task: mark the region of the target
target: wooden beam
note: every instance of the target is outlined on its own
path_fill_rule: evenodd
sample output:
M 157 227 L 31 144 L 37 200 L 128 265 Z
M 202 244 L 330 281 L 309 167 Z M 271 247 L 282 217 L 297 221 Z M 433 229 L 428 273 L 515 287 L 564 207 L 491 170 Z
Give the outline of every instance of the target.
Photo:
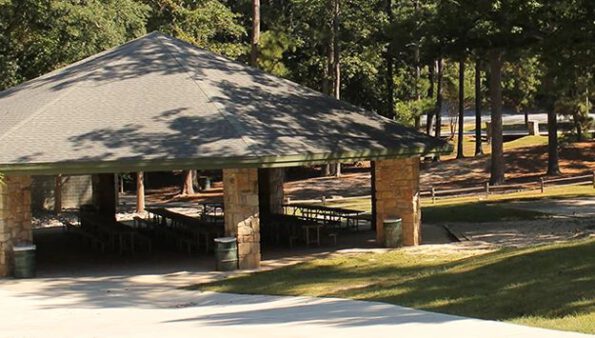
M 136 194 L 136 212 L 141 213 L 145 211 L 145 197 L 144 178 L 144 174 L 143 172 L 139 172 L 137 173 L 136 184 L 137 189 Z

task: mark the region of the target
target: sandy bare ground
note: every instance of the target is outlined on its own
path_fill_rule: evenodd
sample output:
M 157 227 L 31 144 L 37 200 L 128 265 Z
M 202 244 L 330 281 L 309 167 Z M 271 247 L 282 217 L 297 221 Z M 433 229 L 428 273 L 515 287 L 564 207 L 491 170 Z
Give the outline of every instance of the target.
M 484 223 L 456 223 L 448 224 L 448 227 L 460 238 L 464 241 L 469 241 L 479 245 L 482 244 L 496 248 L 505 247 L 523 247 L 531 245 L 554 243 L 564 241 L 589 237 L 595 237 L 595 219 L 591 218 L 556 218 L 543 220 L 525 221 L 506 222 Z

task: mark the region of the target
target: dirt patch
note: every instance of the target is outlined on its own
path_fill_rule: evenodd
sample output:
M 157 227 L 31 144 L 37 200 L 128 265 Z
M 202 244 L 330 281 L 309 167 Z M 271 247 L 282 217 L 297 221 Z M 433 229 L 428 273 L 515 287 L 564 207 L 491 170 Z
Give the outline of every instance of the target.
M 551 243 L 595 236 L 595 220 L 591 219 L 557 218 L 531 221 L 513 222 L 481 223 L 457 223 L 448 225 L 455 233 L 462 234 L 464 241 L 467 241 L 500 247 L 522 247 L 532 245 Z

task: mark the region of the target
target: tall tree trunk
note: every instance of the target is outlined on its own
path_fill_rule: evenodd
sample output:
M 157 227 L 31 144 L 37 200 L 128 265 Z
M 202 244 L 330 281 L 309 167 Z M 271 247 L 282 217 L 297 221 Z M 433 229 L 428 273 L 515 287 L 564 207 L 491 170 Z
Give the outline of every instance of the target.
M 441 137 L 441 125 L 442 127 L 441 115 L 443 100 L 443 84 L 442 86 L 443 78 L 443 61 L 440 57 L 437 62 L 437 94 L 436 101 L 435 114 L 436 118 L 435 137 Z
M 251 46 L 250 65 L 254 67 L 258 66 L 259 47 L 260 33 L 260 0 L 252 0 L 253 17 L 252 26 L 252 37 Z
M 327 61 L 325 73 L 325 78 L 323 82 L 323 92 L 330 96 L 334 96 L 334 88 L 335 90 L 334 81 L 335 52 L 334 49 L 334 36 L 333 38 L 334 31 L 331 26 L 329 32 L 326 50 L 327 54 L 326 61 Z
M 340 39 L 339 35 L 340 23 L 340 0 L 333 0 L 333 40 L 333 50 L 334 54 L 333 61 L 333 80 L 334 88 L 333 92 L 336 99 L 340 99 L 341 78 L 340 55 Z
M 561 175 L 559 164 L 558 133 L 557 115 L 554 109 L 555 98 L 551 94 L 553 90 L 553 80 L 550 76 L 546 76 L 544 82 L 544 91 L 548 97 L 547 104 L 547 113 L 548 135 L 548 161 L 547 176 L 556 176 Z
M 387 104 L 387 117 L 392 119 L 396 119 L 395 110 L 394 92 L 395 86 L 394 82 L 393 55 L 393 49 L 392 42 L 389 41 L 387 48 L 386 55 L 386 60 L 387 72 L 386 76 Z M 394 17 L 392 6 L 392 0 L 386 0 L 386 12 L 388 19 L 389 25 L 393 23 Z
M 573 114 L 573 118 L 577 135 L 576 140 L 579 142 L 583 141 L 583 133 L 580 114 L 579 112 L 574 112 Z
M 328 11 L 331 15 L 328 25 L 328 36 L 326 53 L 327 51 L 327 64 L 323 81 L 323 92 L 328 95 L 335 97 L 340 96 L 339 88 L 341 83 L 337 80 L 340 75 L 340 60 L 338 60 L 338 50 L 335 49 L 338 47 L 337 35 L 338 31 L 338 12 L 339 0 L 328 0 L 327 6 Z M 323 166 L 322 175 L 325 176 L 337 175 L 338 170 L 337 169 L 338 165 L 335 163 L 330 163 Z
M 143 172 L 139 172 L 137 173 L 136 184 L 137 189 L 136 194 L 136 211 L 137 213 L 141 213 L 145 211 L 145 197 L 144 178 L 144 174 Z
M 558 131 L 557 120 L 557 116 L 552 106 L 548 111 L 547 117 L 548 127 L 548 163 L 547 176 L 557 176 L 561 174 L 559 163 L 558 136 L 557 135 Z
M 420 68 L 420 41 L 416 39 L 415 46 L 414 54 L 415 72 L 415 96 L 417 104 L 419 110 L 419 103 L 421 99 L 420 90 L 419 88 L 420 84 L 421 69 Z M 415 123 L 415 129 L 420 131 L 421 123 L 421 112 L 416 110 Z M 414 6 L 416 17 L 419 12 L 419 0 L 414 0 Z M 416 18 L 416 32 L 419 28 L 419 23 Z
M 194 171 L 192 170 L 186 170 L 188 171 L 184 171 L 184 178 L 183 185 L 181 193 L 183 195 L 192 195 L 195 193 L 194 188 Z
M 333 89 L 334 97 L 338 100 L 340 100 L 341 94 L 341 78 L 340 55 L 340 41 L 339 37 L 340 19 L 340 0 L 333 0 L 333 43 L 334 59 L 333 75 L 334 91 Z M 334 165 L 334 173 L 335 177 L 341 177 L 341 163 L 337 161 Z
M 490 184 L 496 185 L 503 183 L 505 179 L 505 172 L 503 150 L 502 115 L 502 96 L 501 79 L 502 57 L 502 52 L 497 49 L 490 52 L 490 86 L 491 108 L 491 147 L 492 151 L 491 156 Z
M 482 135 L 481 130 L 482 126 L 481 115 L 481 105 L 482 101 L 481 92 L 481 62 L 478 57 L 475 63 L 475 156 L 479 156 L 483 155 L 482 144 Z
M 435 66 L 436 68 L 435 61 L 430 65 L 428 65 L 428 80 L 430 85 L 428 91 L 428 98 L 432 99 L 434 96 L 434 78 L 435 68 Z M 433 122 L 434 112 L 430 111 L 427 115 L 426 128 L 426 133 L 430 136 L 432 132 Z
M 457 154 L 456 158 L 460 159 L 464 158 L 464 99 L 465 99 L 464 95 L 465 67 L 465 58 L 462 58 L 459 62 L 458 94 L 458 115 L 459 113 L 458 122 L 458 129 L 457 150 Z

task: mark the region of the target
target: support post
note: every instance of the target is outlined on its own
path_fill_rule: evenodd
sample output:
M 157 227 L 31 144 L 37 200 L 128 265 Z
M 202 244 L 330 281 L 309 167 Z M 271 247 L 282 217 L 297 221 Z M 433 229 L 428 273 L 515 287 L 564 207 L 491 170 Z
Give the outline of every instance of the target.
M 114 174 L 94 174 L 92 177 L 92 182 L 93 196 L 92 200 L 97 212 L 101 215 L 111 219 L 116 220 L 116 193 L 117 193 Z
M 432 204 L 435 204 L 436 200 L 436 192 L 434 186 L 431 187 L 431 192 Z
M 136 190 L 136 211 L 137 213 L 141 213 L 145 211 L 145 198 L 144 177 L 144 173 L 142 172 L 138 172 L 137 174 L 136 185 L 137 189 Z
M 6 176 L 3 183 L 0 183 L 0 277 L 10 276 L 13 271 L 12 254 L 14 245 L 20 242 L 32 242 L 31 203 L 31 176 Z
M 260 231 L 259 208 L 258 177 L 258 169 L 223 169 L 223 175 L 225 216 L 225 232 L 226 236 L 232 236 L 237 238 L 238 247 L 239 269 L 255 269 L 259 267 L 261 258 L 260 249 Z
M 284 193 L 283 186 L 285 178 L 285 168 L 264 168 L 262 169 L 258 169 L 258 182 L 259 204 L 260 218 L 261 228 L 268 224 L 271 214 L 283 214 Z
M 376 187 L 376 161 L 372 161 L 370 162 L 371 180 L 371 226 L 372 230 L 377 231 L 377 208 L 376 210 L 377 205 L 376 194 L 377 196 Z
M 61 213 L 62 209 L 62 196 L 63 178 L 61 174 L 58 174 L 55 178 L 54 200 L 54 213 L 57 215 Z
M 419 184 L 420 176 L 420 158 L 418 156 L 408 158 L 376 161 L 375 166 L 376 214 L 376 235 L 378 243 L 384 243 L 384 237 L 383 220 L 390 218 L 402 218 L 402 243 L 406 246 L 413 246 L 421 244 L 421 213 Z

